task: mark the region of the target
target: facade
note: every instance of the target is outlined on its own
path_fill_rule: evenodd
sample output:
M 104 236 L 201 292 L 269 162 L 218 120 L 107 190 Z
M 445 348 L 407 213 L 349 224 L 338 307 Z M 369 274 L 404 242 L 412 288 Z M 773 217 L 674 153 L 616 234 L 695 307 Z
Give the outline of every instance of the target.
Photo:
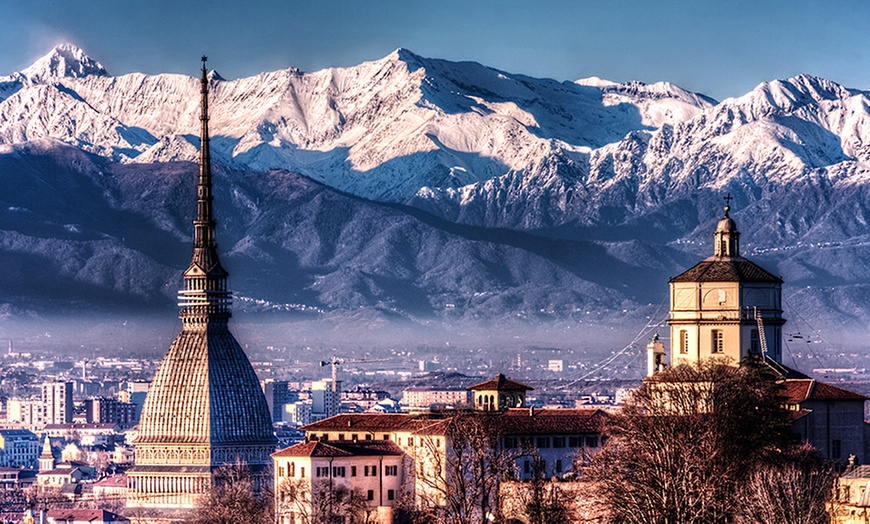
M 832 504 L 833 514 L 831 521 L 834 524 L 870 524 L 870 464 L 860 466 L 850 466 L 844 474 L 839 478 L 839 484 L 835 489 L 835 496 Z
M 411 387 L 404 390 L 402 396 L 401 405 L 405 408 L 411 410 L 427 410 L 433 407 L 462 406 L 469 405 L 472 400 L 472 394 L 467 388 L 457 387 L 445 387 L 441 388 L 435 387 Z
M 73 382 L 54 382 L 42 384 L 43 419 L 45 424 L 64 424 L 73 422 Z
M 201 83 L 201 140 L 192 261 L 183 274 L 184 285 L 179 294 L 180 317 L 183 327 L 158 368 L 145 400 L 135 443 L 135 466 L 127 472 L 131 482 L 131 492 L 127 500 L 127 507 L 147 508 L 154 516 L 167 515 L 172 508 L 192 508 L 201 494 L 213 485 L 215 471 L 226 465 L 241 463 L 248 466 L 259 484 L 271 482 L 271 476 L 266 473 L 275 445 L 271 416 L 258 380 L 248 359 L 229 329 L 231 295 L 227 287 L 228 274 L 218 259 L 213 210 L 213 197 L 208 128 L 208 80 L 203 56 Z
M 132 403 L 122 402 L 116 399 L 101 397 L 85 400 L 85 419 L 87 423 L 104 423 L 117 424 L 120 428 L 125 429 L 132 427 L 137 423 L 136 412 L 137 406 Z
M 273 454 L 276 495 L 277 520 L 282 524 L 294 524 L 298 522 L 317 522 L 330 520 L 329 512 L 345 511 L 343 515 L 332 515 L 340 519 L 352 513 L 360 517 L 365 516 L 360 521 L 388 524 L 393 523 L 393 509 L 405 496 L 408 466 L 405 453 L 392 441 L 325 442 L 309 441 L 289 447 Z
M 827 459 L 843 463 L 852 456 L 859 465 L 867 461 L 865 442 L 864 406 L 868 397 L 807 377 L 802 378 L 789 378 L 783 381 L 783 394 L 787 408 L 796 414 L 792 427 L 802 440 L 808 442 Z
M 7 402 L 7 421 L 21 424 L 23 426 L 29 428 L 40 428 L 44 425 L 43 410 L 43 404 L 41 400 L 29 399 L 9 399 Z
M 714 255 L 700 262 L 680 275 L 670 280 L 670 362 L 654 362 L 653 368 L 660 369 L 662 365 L 677 366 L 682 363 L 697 363 L 708 358 L 725 358 L 736 364 L 749 355 L 761 355 L 781 363 L 781 327 L 785 321 L 782 317 L 781 279 L 739 255 L 739 232 L 733 219 L 729 217 L 730 206 L 726 204 L 724 217 L 719 221 L 714 236 Z
M 443 504 L 444 484 L 448 475 L 447 461 L 453 456 L 449 429 L 452 416 L 479 417 L 486 427 L 498 432 L 496 452 L 513 462 L 513 478 L 528 480 L 537 475 L 561 477 L 573 472 L 574 460 L 595 452 L 603 442 L 602 434 L 607 416 L 604 411 L 592 409 L 549 409 L 513 408 L 499 411 L 443 412 L 405 413 L 400 414 L 348 413 L 313 423 L 303 428 L 308 443 L 317 442 L 329 444 L 381 442 L 391 441 L 404 453 L 408 466 L 406 494 L 419 504 Z
M 263 383 L 263 389 L 268 407 L 274 423 L 278 423 L 284 421 L 284 409 L 286 404 L 291 404 L 298 401 L 298 391 L 292 390 L 288 381 L 275 381 L 271 380 Z
M 31 431 L 20 429 L 0 429 L 0 466 L 10 467 L 31 468 L 36 467 L 40 451 L 39 441 L 36 435 Z
M 319 420 L 331 417 L 336 415 L 340 412 L 341 402 L 341 381 L 337 381 L 333 383 L 332 379 L 324 379 L 324 380 L 312 382 L 310 397 L 312 402 L 311 407 L 311 416 L 312 420 Z

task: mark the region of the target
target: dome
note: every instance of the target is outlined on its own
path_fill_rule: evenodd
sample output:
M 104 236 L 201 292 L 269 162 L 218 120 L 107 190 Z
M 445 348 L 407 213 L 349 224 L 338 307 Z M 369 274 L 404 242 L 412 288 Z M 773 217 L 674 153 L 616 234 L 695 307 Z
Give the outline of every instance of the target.
M 717 233 L 729 233 L 737 231 L 737 227 L 735 221 L 726 214 L 718 223 L 716 230 Z
M 159 367 L 143 407 L 137 443 L 211 444 L 232 443 L 274 443 L 271 418 L 257 378 L 243 350 L 228 329 L 219 325 L 200 330 L 185 330 L 177 338 Z

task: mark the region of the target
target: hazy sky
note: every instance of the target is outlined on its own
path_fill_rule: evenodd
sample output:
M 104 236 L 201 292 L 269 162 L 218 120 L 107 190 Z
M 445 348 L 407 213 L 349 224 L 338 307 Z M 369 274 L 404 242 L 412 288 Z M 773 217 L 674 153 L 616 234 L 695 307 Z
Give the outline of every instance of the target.
M 0 0 L 0 75 L 23 69 L 57 43 L 74 42 L 116 75 L 137 71 L 151 74 L 165 72 L 196 74 L 200 54 L 208 53 L 213 67 L 229 79 L 292 66 L 309 71 L 335 66 L 346 66 L 380 58 L 403 46 L 423 56 L 474 61 L 511 72 L 568 81 L 592 75 L 619 81 L 636 79 L 648 82 L 667 80 L 720 99 L 745 93 L 762 81 L 808 73 L 832 79 L 853 88 L 870 89 L 870 0 L 685 0 L 535 0 L 517 1 L 435 0 L 424 2 L 411 0 L 279 1 L 255 0 Z

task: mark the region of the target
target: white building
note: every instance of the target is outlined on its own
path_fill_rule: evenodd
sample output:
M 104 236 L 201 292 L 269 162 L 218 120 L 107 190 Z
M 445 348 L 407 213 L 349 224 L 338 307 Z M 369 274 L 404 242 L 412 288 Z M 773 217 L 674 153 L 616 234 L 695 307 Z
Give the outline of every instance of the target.
M 73 421 L 73 382 L 52 382 L 42 384 L 42 392 L 43 416 L 45 424 L 67 424 Z
M 298 522 L 320 522 L 330 517 L 326 512 L 335 512 L 331 517 L 345 522 L 352 515 L 360 521 L 387 524 L 393 523 L 393 509 L 405 495 L 408 464 L 404 453 L 393 441 L 332 442 L 309 441 L 292 446 L 273 454 L 277 517 L 280 524 L 294 524 Z
M 0 466 L 12 467 L 31 468 L 36 467 L 38 458 L 40 453 L 40 448 L 37 436 L 31 431 L 20 429 L 0 429 Z

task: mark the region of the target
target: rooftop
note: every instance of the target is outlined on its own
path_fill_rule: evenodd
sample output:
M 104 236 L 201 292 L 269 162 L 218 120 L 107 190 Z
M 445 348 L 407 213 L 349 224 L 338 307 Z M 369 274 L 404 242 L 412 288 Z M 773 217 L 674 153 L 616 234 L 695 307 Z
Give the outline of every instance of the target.
M 534 388 L 506 378 L 503 374 L 498 374 L 495 378 L 472 386 L 466 389 L 473 391 L 486 391 L 490 390 L 503 391 L 530 391 Z
M 782 279 L 772 274 L 751 261 L 742 257 L 724 257 L 714 256 L 705 259 L 683 273 L 671 279 L 670 283 L 685 282 L 746 282 L 775 283 L 782 284 Z

